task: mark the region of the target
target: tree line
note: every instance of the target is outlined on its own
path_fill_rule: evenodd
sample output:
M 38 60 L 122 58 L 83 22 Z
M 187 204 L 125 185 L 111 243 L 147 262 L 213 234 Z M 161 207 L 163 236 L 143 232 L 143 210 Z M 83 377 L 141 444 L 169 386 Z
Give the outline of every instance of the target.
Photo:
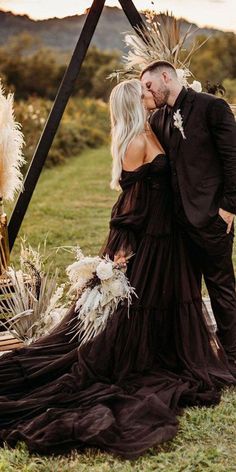
M 26 99 L 30 96 L 34 96 L 53 100 L 70 58 L 70 54 L 62 53 L 42 47 L 35 39 L 28 34 L 24 33 L 15 38 L 0 48 L 0 75 L 3 83 L 7 89 L 15 92 L 16 99 Z M 222 33 L 210 38 L 202 48 L 198 50 L 191 63 L 190 68 L 196 79 L 201 81 L 204 89 L 208 81 L 212 84 L 221 83 L 226 90 L 226 98 L 231 102 L 236 101 L 236 35 L 232 33 Z M 121 53 L 114 51 L 102 51 L 92 46 L 88 52 L 75 86 L 73 94 L 82 97 L 99 98 L 107 102 L 111 89 L 116 84 L 106 78 L 113 71 L 122 67 Z

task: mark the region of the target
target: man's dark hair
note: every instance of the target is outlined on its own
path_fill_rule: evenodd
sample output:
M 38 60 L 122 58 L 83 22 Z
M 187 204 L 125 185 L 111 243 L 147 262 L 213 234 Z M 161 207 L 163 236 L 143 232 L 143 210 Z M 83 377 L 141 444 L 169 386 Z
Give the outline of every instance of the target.
M 164 60 L 156 60 L 147 65 L 142 71 L 140 75 L 140 80 L 144 74 L 144 73 L 149 72 L 154 72 L 158 70 L 159 69 L 171 69 L 177 76 L 175 67 L 169 62 Z

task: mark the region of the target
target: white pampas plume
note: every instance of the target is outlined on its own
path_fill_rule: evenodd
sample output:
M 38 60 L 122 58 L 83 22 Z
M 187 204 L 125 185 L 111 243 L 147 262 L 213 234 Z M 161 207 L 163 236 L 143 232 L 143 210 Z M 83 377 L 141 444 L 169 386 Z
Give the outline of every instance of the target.
M 13 106 L 13 96 L 12 92 L 5 96 L 3 87 L 0 81 L 0 197 L 6 200 L 13 200 L 16 192 L 23 190 L 23 177 L 20 168 L 25 162 L 22 152 L 24 141 L 23 135 L 20 129 L 21 125 L 15 121 Z

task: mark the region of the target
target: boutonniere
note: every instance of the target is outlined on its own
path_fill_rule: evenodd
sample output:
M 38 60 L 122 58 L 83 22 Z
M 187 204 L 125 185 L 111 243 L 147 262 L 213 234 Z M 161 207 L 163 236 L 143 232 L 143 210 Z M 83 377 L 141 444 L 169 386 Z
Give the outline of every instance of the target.
M 184 133 L 183 124 L 183 119 L 179 108 L 173 115 L 174 123 L 174 127 L 176 127 L 180 131 L 183 138 L 184 139 L 186 139 L 186 137 Z

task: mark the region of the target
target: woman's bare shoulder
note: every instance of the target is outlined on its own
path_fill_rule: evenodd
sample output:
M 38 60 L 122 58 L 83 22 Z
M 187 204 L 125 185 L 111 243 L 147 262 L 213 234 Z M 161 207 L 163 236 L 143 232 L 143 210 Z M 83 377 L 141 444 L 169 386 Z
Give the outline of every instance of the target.
M 146 155 L 146 139 L 144 134 L 140 134 L 132 139 L 127 148 L 125 156 L 123 163 L 123 169 L 129 171 L 135 170 L 138 167 L 144 163 Z

